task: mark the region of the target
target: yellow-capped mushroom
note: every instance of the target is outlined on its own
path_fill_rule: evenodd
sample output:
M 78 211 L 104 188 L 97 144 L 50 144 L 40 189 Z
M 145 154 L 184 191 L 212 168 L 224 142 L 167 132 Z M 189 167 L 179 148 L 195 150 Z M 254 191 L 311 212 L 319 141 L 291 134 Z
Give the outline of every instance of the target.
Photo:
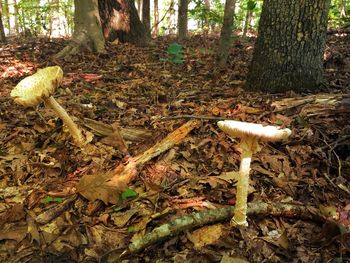
M 62 69 L 58 66 L 54 66 L 50 67 L 47 67 L 43 69 L 39 69 L 36 73 L 21 80 L 17 85 L 11 92 L 11 96 L 17 104 L 24 106 L 35 106 L 39 104 L 44 101 L 45 105 L 53 110 L 63 122 L 67 127 L 69 131 L 73 138 L 74 142 L 80 146 L 84 144 L 84 139 L 82 134 L 80 130 L 65 110 L 54 98 L 52 95 L 60 85 L 63 78 L 63 73 Z

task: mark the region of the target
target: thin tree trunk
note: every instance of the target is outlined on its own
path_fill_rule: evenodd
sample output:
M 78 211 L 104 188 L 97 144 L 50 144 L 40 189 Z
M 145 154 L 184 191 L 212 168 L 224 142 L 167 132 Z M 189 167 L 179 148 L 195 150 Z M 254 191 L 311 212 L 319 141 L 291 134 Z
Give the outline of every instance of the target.
M 0 2 L 0 42 L 6 42 L 5 30 L 4 29 L 2 15 L 2 2 Z
M 187 35 L 188 27 L 188 0 L 179 0 L 178 19 L 178 37 L 180 41 L 186 39 Z
M 4 0 L 3 11 L 5 21 L 8 31 L 8 34 L 10 37 L 11 33 L 11 24 L 9 8 L 9 4 L 8 0 Z
M 142 11 L 142 22 L 148 31 L 150 31 L 150 0 L 143 0 Z
M 154 0 L 154 19 L 153 34 L 156 36 L 158 36 L 159 32 L 159 27 L 158 29 L 159 21 L 159 13 L 158 0 Z
M 211 6 L 210 0 L 204 0 L 204 4 L 206 9 L 206 14 L 203 27 L 205 35 L 206 34 L 208 34 L 210 25 L 209 24 L 209 14 Z
M 227 59 L 229 55 L 229 51 L 231 47 L 231 38 L 233 27 L 235 8 L 235 4 L 236 0 L 226 0 L 225 7 L 223 26 L 222 25 L 221 33 L 219 41 L 219 45 L 216 59 L 217 61 L 217 65 L 221 68 L 225 67 L 227 62 Z
M 143 3 L 142 2 L 144 1 L 140 0 L 137 0 L 137 11 L 140 19 L 142 16 L 142 5 Z
M 170 4 L 169 13 L 169 17 L 168 24 L 169 34 L 173 34 L 174 32 L 174 27 L 173 29 L 174 24 L 175 16 L 174 0 L 171 0 Z
M 244 38 L 247 34 L 248 30 L 249 29 L 252 15 L 252 10 L 246 10 L 246 14 L 244 26 L 243 34 Z
M 13 0 L 13 6 L 14 14 L 13 12 L 14 18 L 14 33 L 17 34 L 19 33 L 19 27 L 18 20 L 19 14 L 17 0 Z
M 346 2 L 346 0 L 340 0 L 339 3 L 339 7 L 340 17 L 343 18 L 347 17 Z
M 271 0 L 264 1 L 258 30 L 259 34 L 256 42 L 252 60 L 247 79 L 247 88 L 250 90 L 258 90 L 270 92 L 284 92 L 289 90 L 302 91 L 313 91 L 323 84 L 323 53 L 326 41 L 327 19 L 330 4 L 330 0 Z

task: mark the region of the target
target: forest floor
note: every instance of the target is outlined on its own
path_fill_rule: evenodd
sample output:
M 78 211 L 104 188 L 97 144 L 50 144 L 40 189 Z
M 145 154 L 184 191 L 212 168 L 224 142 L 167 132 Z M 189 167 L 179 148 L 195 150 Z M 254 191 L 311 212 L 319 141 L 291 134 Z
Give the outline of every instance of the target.
M 350 262 L 350 35 L 328 35 L 325 63 L 328 86 L 316 94 L 303 93 L 269 94 L 247 92 L 243 90 L 255 39 L 235 39 L 231 52 L 227 70 L 216 70 L 214 60 L 217 38 L 209 36 L 193 36 L 183 44 L 184 60 L 182 64 L 173 64 L 166 50 L 174 40 L 170 37 L 162 37 L 155 40 L 155 45 L 147 48 L 113 44 L 108 45 L 108 56 L 97 57 L 86 51 L 64 60 L 54 61 L 50 58 L 63 48 L 67 41 L 40 39 L 30 40 L 18 39 L 0 47 L 0 262 L 96 262 L 102 259 L 113 263 L 123 251 L 122 262 Z M 279 215 L 266 213 L 248 216 L 249 227 L 230 227 L 230 216 L 214 220 L 209 219 L 203 224 L 191 223 L 182 229 L 174 220 L 195 213 L 226 207 L 235 203 L 235 184 L 224 173 L 239 169 L 240 151 L 237 140 L 228 138 L 217 126 L 217 120 L 223 118 L 289 127 L 292 131 L 291 137 L 283 143 L 263 143 L 260 152 L 253 156 L 250 177 L 249 203 L 260 202 L 272 205 L 287 204 L 303 207 L 317 217 L 306 218 L 302 213 L 285 212 Z M 74 145 L 62 126 L 62 122 L 42 104 L 36 108 L 25 108 L 14 103 L 10 96 L 11 89 L 24 77 L 33 74 L 36 69 L 57 64 L 64 70 L 64 82 L 54 96 L 77 122 L 90 142 L 81 148 Z M 188 121 L 195 123 L 190 132 L 178 143 L 174 143 L 137 168 L 127 189 L 110 188 L 102 190 L 97 186 L 87 195 L 76 194 L 81 177 L 98 179 L 133 160 L 177 129 Z M 170 234 L 162 238 L 156 236 L 154 244 L 147 244 L 138 251 L 133 251 L 129 246 L 157 227 L 173 221 Z M 120 196 L 108 205 L 90 196 L 103 193 Z M 118 126 L 128 146 L 126 151 L 118 135 Z

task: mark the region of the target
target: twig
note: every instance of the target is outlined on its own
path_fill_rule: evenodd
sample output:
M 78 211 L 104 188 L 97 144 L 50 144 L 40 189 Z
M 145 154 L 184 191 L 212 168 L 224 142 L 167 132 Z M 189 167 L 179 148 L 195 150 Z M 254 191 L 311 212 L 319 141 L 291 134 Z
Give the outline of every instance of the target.
M 119 250 L 115 250 L 108 252 L 108 262 L 117 262 L 121 258 L 141 251 L 149 246 L 181 232 L 182 231 L 192 229 L 203 225 L 216 223 L 217 222 L 228 220 L 233 216 L 233 206 L 228 206 L 222 208 L 212 209 L 195 213 L 178 218 L 156 228 L 139 239 L 132 241 L 127 250 L 120 254 L 117 254 Z M 327 220 L 326 218 L 319 214 L 316 208 L 306 206 L 290 204 L 257 202 L 248 204 L 248 215 L 263 216 L 271 215 L 273 216 L 291 218 L 297 218 L 307 220 L 312 220 L 316 222 L 323 222 Z
M 195 119 L 212 120 L 216 121 L 225 120 L 232 120 L 232 118 L 218 117 L 209 116 L 195 115 L 178 115 L 176 116 L 169 116 L 161 118 L 163 119 Z
M 77 199 L 78 195 L 74 194 L 63 202 L 44 212 L 38 215 L 35 219 L 36 222 L 43 225 L 48 223 L 60 215 L 65 211 L 67 211 L 71 203 Z

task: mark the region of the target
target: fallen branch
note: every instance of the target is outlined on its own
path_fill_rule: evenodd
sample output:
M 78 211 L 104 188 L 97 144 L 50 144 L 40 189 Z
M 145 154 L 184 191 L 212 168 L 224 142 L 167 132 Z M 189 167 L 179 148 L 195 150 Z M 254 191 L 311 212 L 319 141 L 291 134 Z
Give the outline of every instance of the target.
M 170 149 L 188 135 L 190 131 L 196 127 L 200 122 L 197 120 L 191 120 L 186 123 L 171 133 L 161 141 L 143 153 L 133 157 L 129 157 L 126 163 L 122 162 L 116 167 L 114 171 L 107 172 L 91 175 L 84 175 L 81 179 L 77 187 L 77 191 L 90 201 L 101 200 L 105 203 L 111 203 L 115 204 L 119 202 L 120 193 L 126 189 L 128 184 L 137 176 L 141 167 L 147 162 L 153 158 Z
M 234 207 L 232 206 L 228 206 L 222 208 L 212 209 L 195 213 L 178 218 L 156 228 L 139 239 L 132 241 L 127 250 L 120 254 L 118 254 L 118 250 L 108 252 L 108 262 L 116 262 L 121 258 L 139 252 L 153 244 L 175 235 L 183 231 L 191 229 L 205 225 L 232 219 Z M 325 222 L 327 219 L 320 215 L 317 209 L 306 206 L 289 204 L 256 202 L 256 203 L 248 203 L 248 215 L 263 216 L 271 216 L 302 219 L 307 220 L 312 220 L 316 222 Z

